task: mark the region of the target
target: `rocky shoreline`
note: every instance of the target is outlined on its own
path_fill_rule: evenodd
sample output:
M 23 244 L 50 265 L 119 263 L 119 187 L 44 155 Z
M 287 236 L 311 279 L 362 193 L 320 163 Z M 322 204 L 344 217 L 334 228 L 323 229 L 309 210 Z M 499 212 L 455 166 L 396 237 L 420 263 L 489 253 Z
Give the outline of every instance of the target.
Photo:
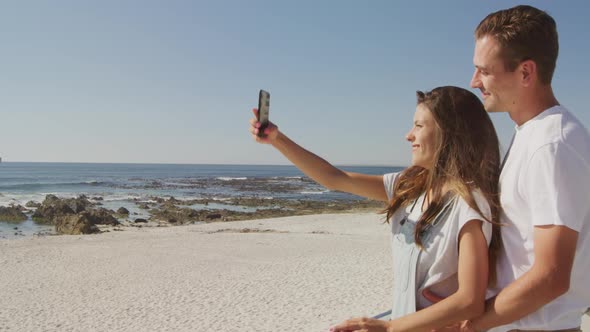
M 370 200 L 336 200 L 326 201 L 255 198 L 249 197 L 240 197 L 221 200 L 209 199 L 180 200 L 173 197 L 152 197 L 148 200 L 134 200 L 121 205 L 132 205 L 145 213 L 131 212 L 126 207 L 122 206 L 115 210 L 103 207 L 103 197 L 89 197 L 82 195 L 75 198 L 62 198 L 48 194 L 42 202 L 29 201 L 24 205 L 13 205 L 6 207 L 0 207 L 0 221 L 8 222 L 15 225 L 14 230 L 18 229 L 18 224 L 30 218 L 37 224 L 55 226 L 55 234 L 91 234 L 112 231 L 121 231 L 128 227 L 161 227 L 203 223 L 246 220 L 328 213 L 363 212 L 378 212 L 384 208 L 384 203 Z

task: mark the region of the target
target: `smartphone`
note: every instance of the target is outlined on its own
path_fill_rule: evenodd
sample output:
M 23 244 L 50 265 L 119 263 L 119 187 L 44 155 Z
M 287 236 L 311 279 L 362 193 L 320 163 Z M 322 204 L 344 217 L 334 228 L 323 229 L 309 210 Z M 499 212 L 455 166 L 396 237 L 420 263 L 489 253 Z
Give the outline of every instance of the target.
M 261 124 L 258 135 L 260 137 L 266 137 L 263 131 L 267 128 L 269 121 L 270 97 L 270 95 L 266 90 L 259 90 L 258 110 L 258 114 L 257 119 Z

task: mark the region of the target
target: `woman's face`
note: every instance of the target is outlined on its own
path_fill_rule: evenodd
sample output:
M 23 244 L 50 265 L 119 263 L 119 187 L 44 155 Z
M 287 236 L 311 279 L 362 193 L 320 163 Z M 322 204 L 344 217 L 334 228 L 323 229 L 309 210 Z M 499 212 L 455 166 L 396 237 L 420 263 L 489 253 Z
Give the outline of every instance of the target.
M 410 132 L 406 135 L 406 139 L 412 144 L 412 166 L 419 166 L 428 169 L 433 169 L 435 154 L 437 147 L 437 139 L 439 128 L 430 110 L 423 104 L 419 104 L 414 115 L 414 123 Z

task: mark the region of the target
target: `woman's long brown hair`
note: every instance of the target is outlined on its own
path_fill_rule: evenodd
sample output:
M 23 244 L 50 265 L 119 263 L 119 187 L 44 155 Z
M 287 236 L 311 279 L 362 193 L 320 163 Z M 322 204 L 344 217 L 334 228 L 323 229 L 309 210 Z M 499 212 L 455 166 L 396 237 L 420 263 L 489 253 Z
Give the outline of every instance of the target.
M 417 222 L 414 235 L 416 243 L 422 248 L 421 231 L 431 223 L 443 208 L 445 203 L 443 187 L 451 193 L 459 196 L 488 222 L 492 223 L 492 237 L 489 250 L 489 276 L 490 284 L 494 284 L 496 279 L 496 264 L 498 252 L 501 246 L 499 215 L 500 211 L 499 196 L 500 153 L 498 139 L 492 123 L 480 100 L 472 93 L 459 87 L 445 86 L 436 88 L 429 92 L 417 92 L 417 105 L 423 104 L 432 114 L 438 126 L 437 145 L 433 166 L 429 169 L 418 166 L 412 166 L 402 171 L 393 188 L 393 196 L 384 212 L 388 221 L 398 209 L 405 207 L 416 199 L 423 193 L 429 193 L 429 205 Z M 491 219 L 486 218 L 477 205 L 472 194 L 472 190 L 479 190 L 488 202 L 491 210 Z

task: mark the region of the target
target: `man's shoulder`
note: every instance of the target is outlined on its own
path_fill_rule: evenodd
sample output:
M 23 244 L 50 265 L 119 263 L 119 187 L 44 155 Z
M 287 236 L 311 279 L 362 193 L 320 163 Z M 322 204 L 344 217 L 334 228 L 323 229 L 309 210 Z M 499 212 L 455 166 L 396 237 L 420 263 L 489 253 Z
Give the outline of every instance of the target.
M 562 106 L 556 106 L 540 114 L 535 120 L 532 127 L 532 138 L 529 142 L 540 148 L 546 145 L 554 145 L 558 146 L 562 145 L 568 149 L 576 150 L 583 155 L 590 159 L 590 135 L 587 129 L 572 113 Z
M 584 147 L 590 151 L 590 135 L 587 129 L 576 116 L 567 110 L 562 117 L 562 140 L 566 143 L 568 143 L 574 147 Z

